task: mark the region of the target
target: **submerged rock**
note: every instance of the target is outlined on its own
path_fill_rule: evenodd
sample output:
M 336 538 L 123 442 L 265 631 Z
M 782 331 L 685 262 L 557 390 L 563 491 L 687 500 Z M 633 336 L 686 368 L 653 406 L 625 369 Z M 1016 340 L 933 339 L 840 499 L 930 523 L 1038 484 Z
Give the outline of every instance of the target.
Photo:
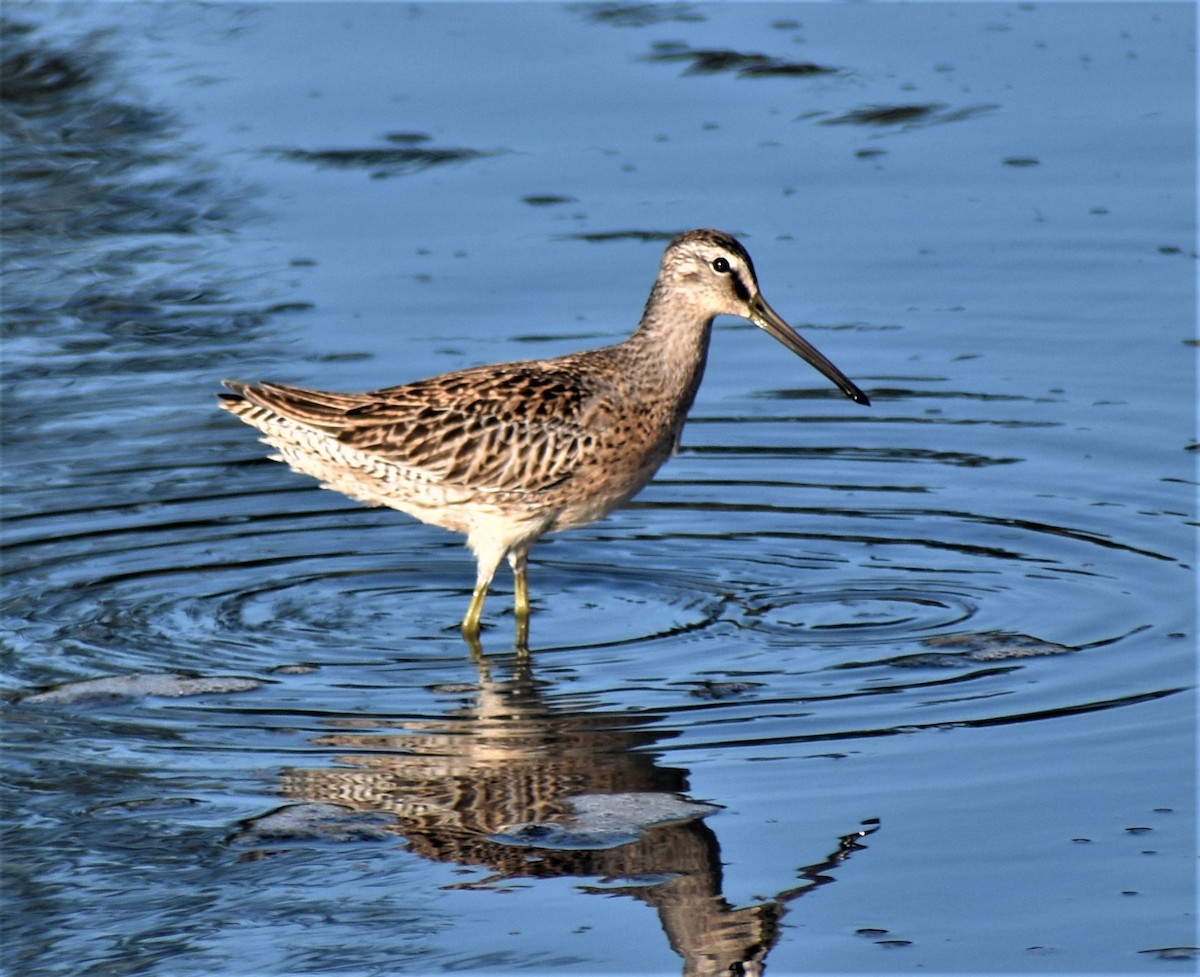
M 1051 642 L 1025 634 L 1005 632 L 981 632 L 973 634 L 943 635 L 931 637 L 921 642 L 925 647 L 936 650 L 928 653 L 911 655 L 892 660 L 891 664 L 912 665 L 953 665 L 968 662 L 992 662 L 1033 657 L 1058 655 L 1077 651 L 1076 647 Z
M 634 793 L 584 794 L 570 798 L 569 802 L 575 813 L 570 820 L 550 822 L 529 822 L 507 826 L 489 838 L 494 842 L 512 846 L 564 850 L 596 850 L 614 848 L 638 840 L 648 829 L 658 825 L 688 821 L 704 817 L 719 810 L 718 806 L 694 801 L 669 793 L 640 792 Z
M 923 640 L 921 644 L 927 651 L 901 655 L 877 661 L 857 661 L 844 663 L 838 668 L 860 668 L 886 665 L 905 668 L 946 667 L 962 667 L 975 663 L 1001 662 L 1024 658 L 1054 656 L 1080 651 L 1080 647 L 1059 644 L 1021 633 L 995 631 L 964 634 L 937 635 Z
M 324 803 L 301 803 L 279 808 L 260 816 L 242 822 L 239 830 L 228 839 L 231 844 L 252 847 L 285 847 L 293 844 L 319 842 L 336 843 L 372 842 L 395 839 L 397 833 L 395 816 L 384 812 L 362 811 L 340 805 Z
M 229 676 L 195 677 L 178 674 L 164 673 L 115 676 L 65 683 L 48 690 L 24 696 L 24 703 L 75 706 L 132 702 L 147 697 L 164 697 L 173 698 L 198 695 L 250 691 L 260 687 L 262 682 L 252 679 Z

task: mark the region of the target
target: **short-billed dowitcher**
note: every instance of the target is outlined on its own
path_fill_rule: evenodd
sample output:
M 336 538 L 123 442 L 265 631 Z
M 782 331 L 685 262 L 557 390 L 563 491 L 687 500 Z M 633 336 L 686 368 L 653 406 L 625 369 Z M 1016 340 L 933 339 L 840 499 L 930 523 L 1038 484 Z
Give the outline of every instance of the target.
M 525 563 L 532 543 L 545 533 L 582 526 L 602 517 L 634 496 L 678 447 L 685 419 L 703 375 L 713 319 L 722 313 L 747 318 L 820 371 L 856 403 L 869 404 L 866 394 L 772 310 L 760 293 L 750 256 L 738 241 L 723 232 L 703 228 L 683 233 L 668 244 L 638 328 L 621 343 L 553 358 L 480 366 L 367 393 L 332 393 L 266 382 L 255 384 L 229 380 L 221 405 L 264 433 L 264 441 L 278 450 L 277 459 L 358 501 L 395 508 L 423 521 L 465 534 L 478 563 L 476 585 L 461 629 L 473 644 L 477 639 L 485 594 L 501 561 L 507 557 L 514 574 L 514 602 L 520 634 L 530 613 Z

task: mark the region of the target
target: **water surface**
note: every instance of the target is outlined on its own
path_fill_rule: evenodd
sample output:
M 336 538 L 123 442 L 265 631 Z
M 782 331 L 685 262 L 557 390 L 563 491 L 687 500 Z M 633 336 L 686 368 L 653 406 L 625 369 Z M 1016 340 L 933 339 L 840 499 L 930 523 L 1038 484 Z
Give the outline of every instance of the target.
M 712 973 L 1047 972 L 1175 973 L 1195 966 L 1195 10 L 1187 4 L 662 5 L 30 5 L 11 8 L 5 37 L 4 632 L 7 929 L 17 972 L 52 974 Z M 459 539 L 396 514 L 357 506 L 270 461 L 251 431 L 214 407 L 224 375 L 364 390 L 485 361 L 549 355 L 617 340 L 635 324 L 665 241 L 682 228 L 709 225 L 736 232 L 753 254 L 765 296 L 872 396 L 862 410 L 748 324 L 721 319 L 682 451 L 635 502 L 599 524 L 544 541 L 533 551 L 531 656 L 515 656 L 507 580 L 488 599 L 483 660 L 472 660 L 457 631 L 474 572 Z

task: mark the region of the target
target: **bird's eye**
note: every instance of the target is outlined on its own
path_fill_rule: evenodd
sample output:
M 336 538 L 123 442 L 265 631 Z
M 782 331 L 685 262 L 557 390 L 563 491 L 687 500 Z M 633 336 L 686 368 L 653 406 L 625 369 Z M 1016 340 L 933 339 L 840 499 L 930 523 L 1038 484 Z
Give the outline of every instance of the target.
M 714 271 L 722 274 L 729 273 L 731 269 L 728 261 L 724 256 L 718 257 L 712 261 L 712 267 Z

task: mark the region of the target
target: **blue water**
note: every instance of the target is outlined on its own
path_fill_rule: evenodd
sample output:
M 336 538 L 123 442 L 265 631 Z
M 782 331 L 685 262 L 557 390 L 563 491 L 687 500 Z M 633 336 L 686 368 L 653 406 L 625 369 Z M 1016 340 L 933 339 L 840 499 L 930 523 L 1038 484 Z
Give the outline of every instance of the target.
M 1196 317 L 1195 8 L 1189 4 L 629 5 L 480 4 L 32 5 L 6 9 L 3 420 L 6 953 L 13 974 L 275 975 L 440 972 L 591 974 L 749 973 L 1195 972 Z M 872 396 L 861 409 L 747 323 L 721 319 L 681 452 L 633 503 L 596 525 L 542 541 L 532 552 L 530 658 L 514 655 L 510 584 L 501 578 L 487 603 L 481 661 L 457 634 L 475 570 L 459 539 L 391 512 L 362 508 L 289 472 L 214 402 L 223 376 L 366 390 L 480 362 L 550 355 L 618 340 L 635 325 L 667 238 L 695 225 L 734 231 L 753 254 L 764 296 Z

